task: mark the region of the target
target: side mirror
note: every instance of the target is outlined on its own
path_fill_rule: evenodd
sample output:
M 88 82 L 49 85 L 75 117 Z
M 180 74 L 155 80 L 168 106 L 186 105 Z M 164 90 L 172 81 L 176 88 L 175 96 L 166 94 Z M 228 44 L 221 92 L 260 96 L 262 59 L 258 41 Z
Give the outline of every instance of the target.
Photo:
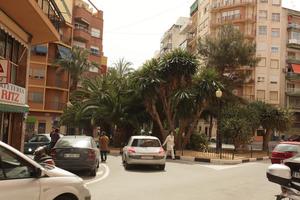
M 274 164 L 270 166 L 269 166 L 267 170 L 267 177 L 270 182 L 276 183 L 284 186 L 288 186 L 290 183 L 292 178 L 291 173 L 291 172 L 290 168 L 282 164 Z
M 41 168 L 35 168 L 34 175 L 36 178 L 39 178 L 44 176 L 44 173 Z

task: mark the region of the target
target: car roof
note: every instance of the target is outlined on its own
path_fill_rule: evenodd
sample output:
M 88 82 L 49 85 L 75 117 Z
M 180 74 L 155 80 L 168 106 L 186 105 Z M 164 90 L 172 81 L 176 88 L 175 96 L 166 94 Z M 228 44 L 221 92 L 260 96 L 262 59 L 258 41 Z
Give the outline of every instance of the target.
M 140 135 L 138 136 L 131 136 L 132 139 L 158 139 L 158 138 L 154 136 L 150 136 Z
M 281 144 L 287 144 L 296 145 L 300 145 L 300 142 L 292 141 L 286 141 L 278 143 Z
M 65 139 L 88 139 L 93 138 L 91 136 L 79 135 L 69 135 L 62 137 Z

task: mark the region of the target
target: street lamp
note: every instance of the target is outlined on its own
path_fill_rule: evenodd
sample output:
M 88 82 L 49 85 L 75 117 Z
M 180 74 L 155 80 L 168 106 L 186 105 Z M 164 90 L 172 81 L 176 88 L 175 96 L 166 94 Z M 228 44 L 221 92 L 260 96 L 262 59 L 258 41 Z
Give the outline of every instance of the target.
M 217 152 L 221 153 L 220 154 L 220 160 L 222 157 L 222 139 L 220 131 L 220 123 L 221 109 L 222 105 L 221 107 L 221 100 L 220 100 L 222 96 L 222 91 L 218 88 L 215 93 L 217 98 L 219 99 L 218 104 L 219 102 L 218 117 L 217 121 L 218 125 L 217 123 L 217 128 L 216 147 Z

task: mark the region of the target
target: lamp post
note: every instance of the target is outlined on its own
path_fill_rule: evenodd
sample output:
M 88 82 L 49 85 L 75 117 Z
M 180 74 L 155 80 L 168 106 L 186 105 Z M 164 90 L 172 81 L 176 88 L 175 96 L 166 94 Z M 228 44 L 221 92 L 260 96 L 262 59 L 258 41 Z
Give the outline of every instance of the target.
M 222 139 L 220 131 L 220 122 L 221 110 L 221 106 L 222 108 L 221 103 L 222 92 L 218 87 L 218 90 L 216 90 L 216 94 L 215 92 L 217 98 L 219 99 L 218 103 L 219 103 L 218 115 L 217 124 L 217 128 L 216 147 L 217 152 L 221 153 L 220 154 L 220 160 L 222 157 Z

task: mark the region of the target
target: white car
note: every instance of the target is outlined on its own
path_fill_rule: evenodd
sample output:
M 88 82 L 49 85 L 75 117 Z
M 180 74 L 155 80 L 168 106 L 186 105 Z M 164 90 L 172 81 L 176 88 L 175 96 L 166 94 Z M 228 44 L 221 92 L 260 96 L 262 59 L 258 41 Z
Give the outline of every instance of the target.
M 91 198 L 90 192 L 84 184 L 81 178 L 71 173 L 56 167 L 48 165 L 42 166 L 22 153 L 10 146 L 0 141 L 0 186 L 1 190 L 0 195 L 0 199 L 23 200 L 90 200 Z
M 137 164 L 146 165 L 154 165 L 158 166 L 160 170 L 165 170 L 166 155 L 164 150 L 161 145 L 160 141 L 157 137 L 149 136 L 132 136 L 129 140 L 128 144 L 123 148 L 123 152 L 122 159 L 124 165 L 126 169 L 128 169 L 133 165 Z

